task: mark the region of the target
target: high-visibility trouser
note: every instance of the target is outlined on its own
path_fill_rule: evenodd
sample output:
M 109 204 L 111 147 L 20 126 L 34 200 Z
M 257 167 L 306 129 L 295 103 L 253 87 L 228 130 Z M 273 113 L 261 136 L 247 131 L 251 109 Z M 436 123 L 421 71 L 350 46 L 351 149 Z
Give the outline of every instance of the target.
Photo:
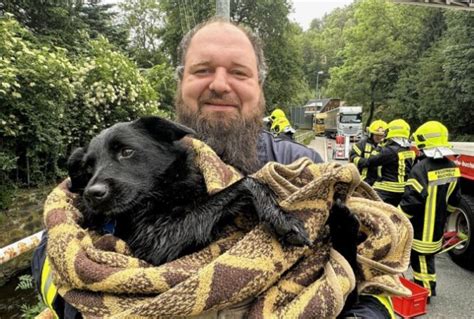
M 390 319 L 396 319 L 397 317 L 395 315 L 391 298 L 389 296 L 381 295 L 370 295 L 375 298 L 386 308 L 390 315 Z
M 435 254 L 428 254 L 420 253 L 412 249 L 411 254 L 411 265 L 413 272 L 414 282 L 428 289 L 429 291 L 429 296 L 436 296 L 436 282 L 435 259 Z
M 54 308 L 54 302 L 56 298 L 57 294 L 57 288 L 54 284 L 52 280 L 52 275 L 50 265 L 47 257 L 44 262 L 41 274 L 41 283 L 40 292 L 44 302 L 54 315 L 55 318 L 59 318 Z

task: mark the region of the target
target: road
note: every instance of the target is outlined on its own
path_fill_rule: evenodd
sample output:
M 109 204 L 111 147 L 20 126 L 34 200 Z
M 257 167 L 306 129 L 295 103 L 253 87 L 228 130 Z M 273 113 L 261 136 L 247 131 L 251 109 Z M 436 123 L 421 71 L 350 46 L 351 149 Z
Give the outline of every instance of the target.
M 468 271 L 458 266 L 452 262 L 447 253 L 438 256 L 436 260 L 437 274 L 437 290 L 438 296 L 432 298 L 431 302 L 427 307 L 427 314 L 416 318 L 450 318 L 461 319 L 474 318 L 474 272 Z M 326 139 L 322 137 L 317 137 L 308 145 L 321 155 L 325 161 L 330 160 L 332 151 L 326 148 Z M 406 278 L 411 278 L 411 271 L 409 269 L 405 274 Z M 333 145 L 335 140 L 329 140 Z

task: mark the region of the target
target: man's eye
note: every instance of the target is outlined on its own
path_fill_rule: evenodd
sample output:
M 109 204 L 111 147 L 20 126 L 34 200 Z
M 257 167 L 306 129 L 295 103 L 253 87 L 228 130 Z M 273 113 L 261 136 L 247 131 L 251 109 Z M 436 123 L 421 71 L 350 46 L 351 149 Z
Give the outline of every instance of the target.
M 206 68 L 202 69 L 198 69 L 194 71 L 194 74 L 201 75 L 209 74 L 210 72 L 210 70 Z
M 246 72 L 241 70 L 232 70 L 231 73 L 235 76 L 239 78 L 247 78 L 248 76 Z
M 130 148 L 122 148 L 120 152 L 120 156 L 118 157 L 123 158 L 129 158 L 134 155 L 134 150 Z

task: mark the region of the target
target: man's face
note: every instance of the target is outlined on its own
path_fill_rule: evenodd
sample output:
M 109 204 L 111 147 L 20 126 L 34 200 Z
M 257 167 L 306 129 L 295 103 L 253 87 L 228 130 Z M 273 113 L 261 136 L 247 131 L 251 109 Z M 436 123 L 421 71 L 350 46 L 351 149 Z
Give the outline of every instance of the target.
M 217 22 L 209 25 L 197 32 L 192 39 L 185 58 L 185 66 L 180 88 L 182 103 L 187 110 L 178 110 L 178 112 L 193 113 L 223 127 L 232 126 L 234 121 L 250 119 L 262 114 L 260 102 L 262 91 L 258 79 L 257 60 L 253 47 L 246 35 L 237 28 L 231 25 Z
M 374 143 L 378 144 L 381 143 L 384 139 L 384 135 L 379 135 L 373 134 L 372 138 L 374 142 Z
M 207 143 L 221 158 L 225 162 L 235 167 L 245 174 L 254 173 L 260 166 L 257 153 L 257 146 L 259 133 L 262 127 L 262 120 L 265 104 L 261 86 L 258 81 L 257 61 L 253 47 L 245 34 L 237 28 L 231 25 L 223 23 L 213 23 L 203 28 L 196 33 L 192 39 L 185 58 L 185 66 L 182 79 L 178 86 L 176 98 L 176 114 L 179 122 L 192 128 L 197 132 L 197 137 Z

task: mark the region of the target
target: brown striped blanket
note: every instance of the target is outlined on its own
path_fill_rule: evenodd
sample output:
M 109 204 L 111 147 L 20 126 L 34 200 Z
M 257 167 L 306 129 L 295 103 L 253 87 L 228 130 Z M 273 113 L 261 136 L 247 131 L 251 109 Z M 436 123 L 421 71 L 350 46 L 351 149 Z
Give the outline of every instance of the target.
M 246 300 L 253 300 L 246 318 L 333 318 L 341 311 L 346 297 L 354 287 L 364 293 L 379 293 L 393 295 L 410 295 L 409 291 L 398 281 L 398 275 L 408 268 L 413 229 L 405 216 L 395 208 L 380 201 L 371 188 L 361 182 L 355 166 L 332 163 L 316 164 L 304 158 L 289 165 L 269 163 L 253 176 L 259 180 L 268 184 L 277 195 L 283 210 L 301 217 L 314 243 L 312 247 L 284 247 L 261 225 L 249 225 L 239 219 L 226 231 L 225 235 L 202 250 L 155 268 L 133 257 L 123 241 L 110 235 L 100 236 L 80 227 L 81 214 L 73 205 L 75 194 L 68 192 L 65 181 L 52 191 L 45 202 L 44 221 L 49 233 L 47 253 L 54 275 L 54 282 L 63 298 L 82 312 L 85 318 L 152 318 L 187 317 L 227 308 Z M 326 223 L 334 197 L 343 198 L 353 213 L 357 215 L 366 238 L 358 247 L 358 260 L 361 270 L 357 278 L 345 259 L 331 247 Z M 197 164 L 204 175 L 209 193 L 214 193 L 241 178 L 235 170 L 224 164 L 208 146 L 195 139 L 185 138 L 185 142 L 195 151 Z

